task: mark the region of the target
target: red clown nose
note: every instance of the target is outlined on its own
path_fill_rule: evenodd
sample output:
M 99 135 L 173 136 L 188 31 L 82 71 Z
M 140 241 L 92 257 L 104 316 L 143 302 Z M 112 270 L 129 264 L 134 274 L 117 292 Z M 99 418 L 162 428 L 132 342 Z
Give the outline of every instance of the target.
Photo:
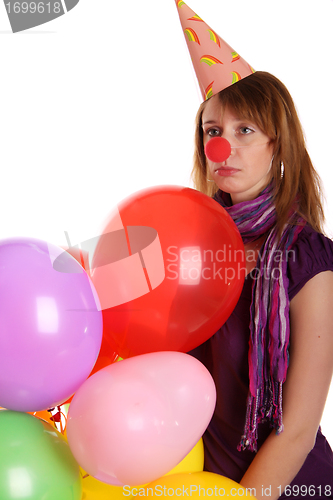
M 207 158 L 211 161 L 215 163 L 219 163 L 225 161 L 230 156 L 231 152 L 231 147 L 229 142 L 225 138 L 219 137 L 214 137 L 208 141 L 205 147 L 205 153 Z

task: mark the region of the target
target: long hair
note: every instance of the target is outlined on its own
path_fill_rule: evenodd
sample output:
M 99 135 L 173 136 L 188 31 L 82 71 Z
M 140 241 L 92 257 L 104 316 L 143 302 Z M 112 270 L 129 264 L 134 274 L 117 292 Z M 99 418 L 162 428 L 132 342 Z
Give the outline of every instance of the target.
M 306 148 L 302 127 L 293 101 L 286 87 L 274 76 L 265 72 L 257 72 L 222 90 L 218 95 L 222 113 L 226 107 L 232 109 L 239 118 L 251 121 L 269 136 L 274 147 L 274 155 L 271 172 L 274 188 L 274 199 L 277 216 L 277 229 L 279 234 L 293 211 L 297 212 L 316 230 L 322 232 L 324 216 L 321 198 L 321 183 L 318 175 L 314 168 Z M 194 164 L 192 172 L 192 178 L 196 189 L 210 196 L 214 195 L 218 188 L 214 183 L 207 181 L 208 171 L 203 143 L 202 116 L 206 102 L 200 106 L 197 115 L 196 122 Z M 281 161 L 284 165 L 284 174 L 281 178 Z

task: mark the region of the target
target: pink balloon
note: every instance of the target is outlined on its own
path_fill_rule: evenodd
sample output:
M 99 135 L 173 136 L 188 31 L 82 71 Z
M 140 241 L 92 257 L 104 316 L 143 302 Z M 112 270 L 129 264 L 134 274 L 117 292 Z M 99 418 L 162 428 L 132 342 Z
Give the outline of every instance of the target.
M 80 386 L 89 375 L 96 361 L 102 341 L 102 318 L 96 293 L 87 274 L 74 258 L 60 248 L 39 240 L 20 238 L 0 241 L 0 406 L 13 410 L 27 412 L 38 411 L 56 406 L 69 398 Z
M 112 485 L 138 485 L 148 483 L 164 475 L 179 463 L 190 451 L 203 434 L 211 419 L 216 404 L 216 389 L 210 373 L 199 361 L 187 354 L 176 352 L 155 352 L 141 355 L 118 362 L 101 370 L 88 379 L 75 395 L 70 406 L 67 424 L 67 433 L 68 441 L 75 458 L 82 468 L 95 478 Z

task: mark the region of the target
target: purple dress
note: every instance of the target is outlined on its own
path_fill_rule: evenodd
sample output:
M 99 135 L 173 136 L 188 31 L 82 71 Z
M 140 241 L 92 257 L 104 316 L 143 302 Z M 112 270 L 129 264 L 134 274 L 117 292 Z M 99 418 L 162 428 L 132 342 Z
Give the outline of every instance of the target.
M 236 451 L 243 434 L 249 385 L 248 362 L 248 352 L 251 291 L 253 280 L 248 274 L 239 300 L 233 312 L 227 321 L 215 335 L 190 353 L 198 359 L 208 368 L 214 379 L 217 390 L 217 405 L 211 422 L 203 438 L 205 447 L 205 470 L 217 473 L 239 482 L 255 456 L 254 451 Z M 291 300 L 308 280 L 322 271 L 333 270 L 333 242 L 306 225 L 300 234 L 288 259 L 289 299 Z M 286 490 L 287 497 L 311 498 L 316 499 L 333 498 L 333 454 L 331 448 L 319 429 L 315 445 L 292 484 L 299 486 L 299 495 L 296 488 Z M 259 425 L 258 449 L 271 432 L 269 425 L 265 423 Z

